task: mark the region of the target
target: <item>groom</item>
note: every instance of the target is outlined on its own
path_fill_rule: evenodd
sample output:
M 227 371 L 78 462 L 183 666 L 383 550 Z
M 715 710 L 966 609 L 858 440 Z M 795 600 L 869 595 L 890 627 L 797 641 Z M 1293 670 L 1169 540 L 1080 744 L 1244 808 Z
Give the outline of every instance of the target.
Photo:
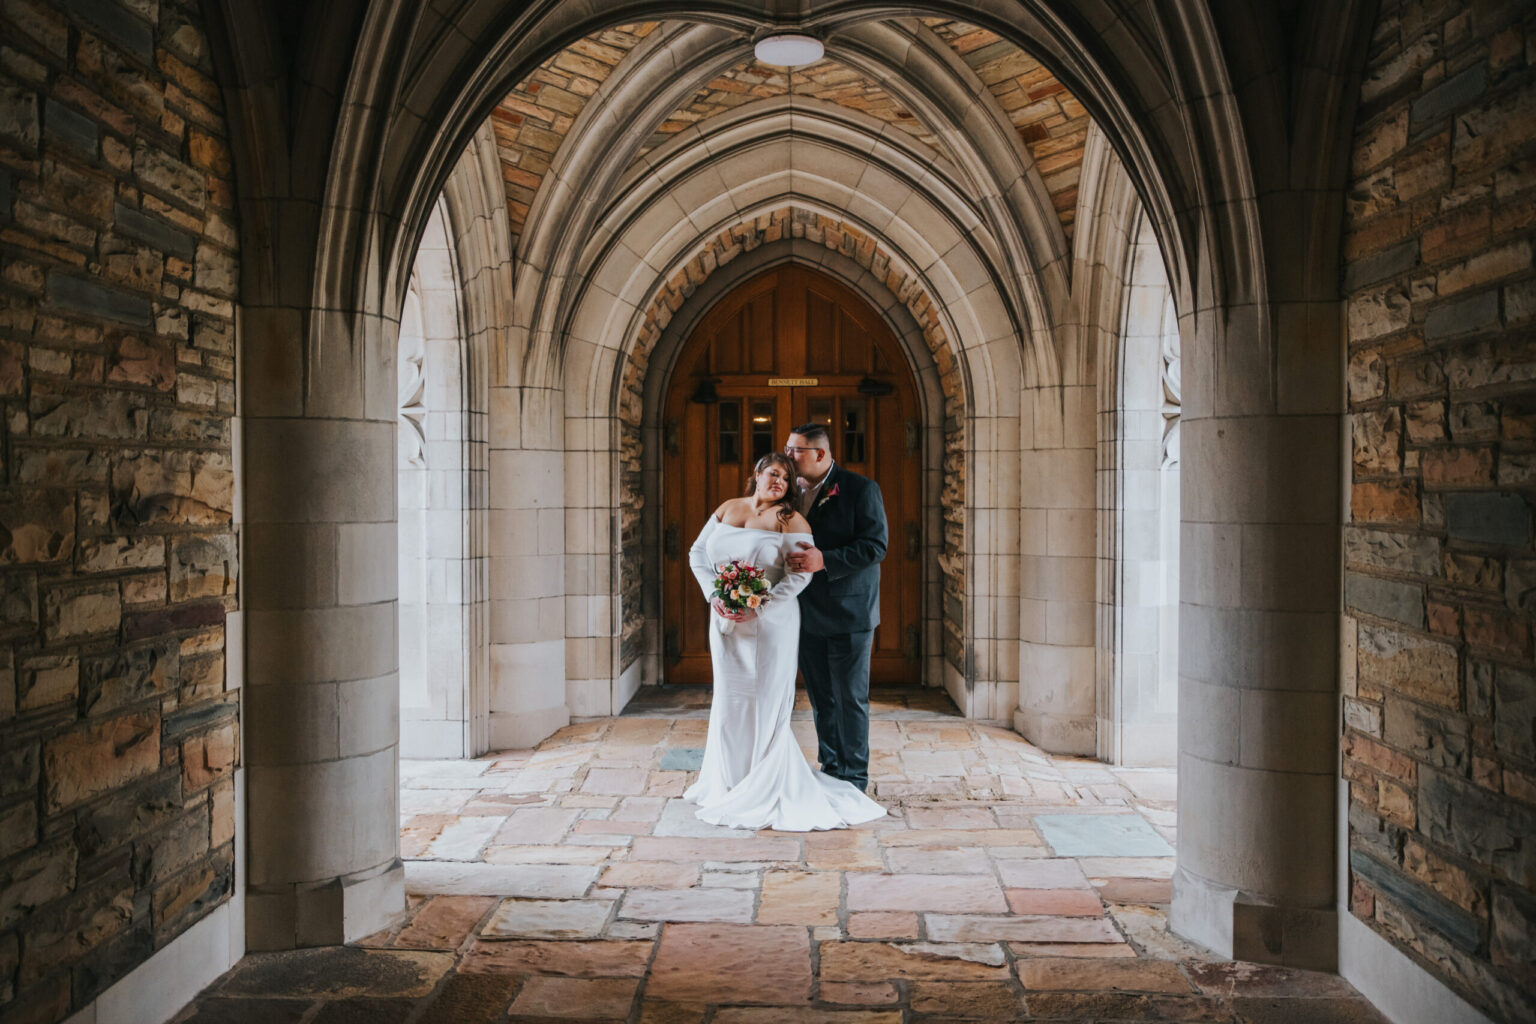
M 872 480 L 837 466 L 831 457 L 828 433 L 821 424 L 808 423 L 793 429 L 784 451 L 795 463 L 802 493 L 802 511 L 811 526 L 815 545 L 802 544 L 787 560 L 790 570 L 814 572 L 811 582 L 799 595 L 801 618 L 799 662 L 814 715 L 822 771 L 865 790 L 868 784 L 868 697 L 870 660 L 874 629 L 879 623 L 880 563 L 887 549 L 888 531 L 880 489 Z

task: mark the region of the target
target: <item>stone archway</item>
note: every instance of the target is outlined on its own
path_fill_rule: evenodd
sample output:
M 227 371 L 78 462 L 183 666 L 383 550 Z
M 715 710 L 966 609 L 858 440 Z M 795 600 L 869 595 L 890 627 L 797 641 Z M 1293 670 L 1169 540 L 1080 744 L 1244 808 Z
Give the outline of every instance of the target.
M 1045 56 L 1102 122 L 1143 196 L 1168 258 L 1186 349 L 1185 465 L 1216 480 L 1236 480 L 1257 451 L 1276 472 L 1294 471 L 1312 483 L 1304 509 L 1275 492 L 1208 489 L 1189 511 L 1203 537 L 1234 528 L 1254 534 L 1253 557 L 1274 574 L 1252 573 L 1252 592 L 1229 593 L 1218 579 L 1195 581 L 1183 606 L 1213 651 L 1244 641 L 1257 676 L 1219 658 L 1188 662 L 1185 673 L 1228 696 L 1225 714 L 1185 738 L 1189 791 L 1175 916 L 1179 927 L 1219 948 L 1296 961 L 1333 956 L 1314 936 L 1329 931 L 1334 901 L 1330 869 L 1314 867 L 1333 840 L 1333 760 L 1314 757 L 1299 771 L 1270 744 L 1248 747 L 1248 760 L 1223 758 L 1217 740 L 1236 731 L 1243 707 L 1267 709 L 1261 719 L 1306 729 L 1313 704 L 1300 696 L 1334 680 L 1321 661 L 1292 666 L 1297 633 L 1332 651 L 1337 617 L 1336 571 L 1336 482 L 1307 460 L 1339 433 L 1334 370 L 1318 352 L 1337 350 L 1336 329 L 1323 329 L 1337 304 L 1336 221 L 1324 214 L 1347 160 L 1349 75 L 1322 71 L 1299 78 L 1300 100 L 1276 74 L 1234 76 L 1226 54 L 1276 55 L 1283 34 L 1260 13 L 1185 5 L 1133 15 L 1108 0 L 1070 9 L 988 1 L 929 4 L 931 12 L 963 16 Z M 515 12 L 488 0 L 466 0 L 444 16 L 474 30 L 446 34 L 391 7 L 361 21 L 351 52 L 397 54 L 400 74 L 380 76 L 348 66 L 317 68 L 309 79 L 340 101 L 269 109 L 262 91 L 281 71 L 281 37 L 235 3 L 223 6 L 241 179 L 249 184 L 245 362 L 257 382 L 246 430 L 252 516 L 283 542 L 318 524 L 333 532 L 371 521 L 383 503 L 375 478 L 393 396 L 393 326 L 415 242 L 456 154 L 494 98 L 562 43 L 642 9 L 617 3 L 601 10 L 541 1 Z M 269 823 L 280 793 L 302 792 L 319 813 L 304 818 L 304 864 L 281 862 L 275 846 L 253 843 L 253 869 L 274 934 L 350 934 L 392 866 L 385 833 L 369 822 L 366 841 L 339 847 L 321 833 L 324 810 L 366 793 L 372 750 L 340 762 L 276 765 L 264 750 L 252 750 L 252 821 Z M 385 674 L 393 666 L 369 661 L 370 644 L 335 642 L 383 632 L 394 595 L 380 593 L 367 609 L 313 600 L 294 608 L 251 607 L 252 651 L 285 634 L 302 638 L 278 664 L 253 662 L 252 692 L 274 708 L 300 688 L 347 672 Z M 600 381 L 611 398 L 613 373 L 550 372 L 616 351 L 609 327 L 634 315 L 627 299 L 603 322 L 574 315 L 582 300 L 573 296 L 555 356 L 532 361 L 551 406 Z M 609 539 L 595 510 L 613 494 L 587 482 L 612 480 L 610 437 L 575 458 L 533 457 L 579 498 L 577 555 L 598 567 Z M 1012 421 L 1022 356 L 1017 323 L 1010 338 L 982 338 L 973 350 L 989 371 L 970 375 L 968 393 L 989 399 Z M 1313 69 L 1353 68 L 1360 9 L 1348 4 L 1307 25 L 1301 61 Z M 995 676 L 1018 628 L 1001 623 L 1010 581 L 985 617 L 971 610 L 981 675 Z M 613 666 L 613 636 L 567 637 L 559 660 L 568 680 L 600 680 Z M 770 15 L 764 4 L 737 0 L 712 11 L 716 24 L 749 34 Z M 846 3 L 813 11 L 805 27 L 832 32 L 866 14 Z M 1297 568 L 1278 540 L 1287 528 L 1309 541 L 1306 580 L 1283 588 Z M 1027 340 L 1061 343 L 1074 329 L 1068 312 L 1029 326 Z M 285 163 L 293 138 L 338 155 L 324 166 Z M 1296 225 L 1318 226 L 1306 249 L 1331 255 L 1303 261 L 1294 250 Z M 273 246 L 277 224 L 311 222 L 318 204 L 321 222 Z M 1307 680 L 1305 689 L 1255 686 L 1294 670 Z M 275 502 L 277 478 L 302 480 L 294 501 Z M 1005 544 L 1011 526 L 977 520 L 976 531 Z M 588 621 L 602 623 L 601 594 L 583 590 Z M 1017 495 L 1000 491 L 983 512 L 1017 508 Z M 1274 806 L 1283 806 L 1287 842 L 1275 846 Z M 693 14 L 682 6 L 644 5 L 646 15 Z M 350 577 L 365 569 L 332 558 L 326 570 Z M 1121 30 L 1144 13 L 1157 31 Z M 304 248 L 303 262 L 277 268 L 293 247 Z M 1268 159 L 1293 148 L 1311 139 L 1297 160 Z M 992 587 L 994 566 L 967 556 Z M 383 168 L 361 185 L 357 167 Z M 971 482 L 995 477 L 971 465 Z M 1297 110 L 1297 125 L 1271 111 Z M 325 923 L 295 932 L 296 919 Z
M 816 260 L 777 244 L 799 239 L 845 259 L 885 292 L 883 305 L 897 304 L 908 313 L 929 358 L 925 371 L 937 382 L 940 406 L 928 409 L 927 421 L 938 424 L 937 443 L 928 445 L 927 465 L 939 471 L 940 493 L 927 499 L 938 522 L 963 523 L 965 511 L 965 385 L 940 312 L 920 278 L 883 244 L 855 225 L 813 210 L 785 205 L 714 234 L 664 282 L 644 310 L 640 330 L 624 361 L 619 397 L 620 506 L 623 510 L 621 562 L 625 670 L 643 655 L 656 656 L 655 629 L 647 646 L 640 636 L 656 620 L 657 595 L 645 593 L 644 580 L 655 581 L 656 532 L 644 530 L 645 509 L 656 507 L 657 490 L 653 480 L 647 481 L 646 436 L 657 442 L 657 398 L 663 389 L 646 379 L 654 371 L 666 376 L 678 340 L 688 332 L 686 328 L 667 330 L 692 297 L 722 291 L 704 287 L 718 271 L 733 283 L 776 262 Z M 927 610 L 930 639 L 940 629 L 942 655 L 957 672 L 964 672 L 963 659 L 956 657 L 963 634 L 965 590 L 963 533 L 946 530 L 941 541 L 929 540 L 931 572 L 948 601 L 933 602 Z M 749 258 L 750 269 L 728 270 L 736 259 L 765 247 L 783 249 L 776 259 Z M 924 670 L 930 686 L 943 683 L 930 666 Z M 706 301 L 697 303 L 686 320 L 692 324 Z M 673 344 L 656 348 L 669 334 Z M 643 678 L 657 678 L 653 667 Z

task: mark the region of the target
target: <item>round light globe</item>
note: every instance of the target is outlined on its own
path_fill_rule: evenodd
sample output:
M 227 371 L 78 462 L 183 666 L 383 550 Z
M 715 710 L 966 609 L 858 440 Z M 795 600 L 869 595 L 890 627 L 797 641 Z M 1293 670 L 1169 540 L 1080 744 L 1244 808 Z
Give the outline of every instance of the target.
M 825 51 L 822 42 L 814 37 L 798 34 L 780 34 L 763 38 L 755 44 L 755 55 L 758 60 L 766 64 L 785 67 L 794 67 L 812 64 L 822 59 Z

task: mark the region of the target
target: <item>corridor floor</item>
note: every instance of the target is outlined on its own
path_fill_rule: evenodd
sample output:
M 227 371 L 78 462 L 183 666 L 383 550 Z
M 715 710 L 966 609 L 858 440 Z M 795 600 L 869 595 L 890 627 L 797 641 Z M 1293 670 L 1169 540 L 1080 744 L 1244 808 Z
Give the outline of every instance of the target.
M 178 1019 L 199 1024 L 258 1022 L 421 1024 L 575 1020 L 662 1024 L 726 1024 L 1029 1021 L 1375 1022 L 1382 1019 L 1345 983 L 1330 975 L 1219 961 L 1167 932 L 1165 913 L 1173 864 L 1175 776 L 1168 770 L 1111 768 L 1095 761 L 1048 756 L 1009 730 L 969 724 L 932 690 L 878 693 L 872 706 L 873 794 L 891 811 L 886 818 L 852 830 L 809 834 L 737 832 L 699 823 L 680 797 L 696 770 L 705 737 L 707 690 L 642 691 L 623 716 L 574 723 L 532 750 L 494 754 L 469 762 L 402 762 L 402 847 L 411 909 L 396 926 L 353 946 L 249 956 Z M 794 727 L 803 747 L 814 748 L 803 694 Z

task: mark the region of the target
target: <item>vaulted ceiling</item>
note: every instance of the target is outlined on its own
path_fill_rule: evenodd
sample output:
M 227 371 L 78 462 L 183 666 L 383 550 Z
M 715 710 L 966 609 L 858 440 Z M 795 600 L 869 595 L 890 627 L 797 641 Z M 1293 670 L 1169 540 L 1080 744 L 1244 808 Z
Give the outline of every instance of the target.
M 1037 168 L 1066 237 L 1072 234 L 1080 172 L 1090 121 L 1086 110 L 1047 69 L 1020 48 L 989 31 L 955 21 L 933 18 L 901 23 L 911 30 L 931 32 L 971 70 L 978 93 L 989 92 Z M 661 23 L 619 25 L 577 41 L 551 57 L 507 95 L 490 116 L 499 150 L 514 248 L 553 160 L 578 116 L 607 79 Z M 686 128 L 755 103 L 794 93 L 838 105 L 890 124 L 937 158 L 953 156 L 944 140 L 944 126 L 927 124 L 878 80 L 836 58 L 835 42 L 827 59 L 792 71 L 748 59 L 714 76 L 687 101 L 655 124 L 634 158 L 637 162 Z

